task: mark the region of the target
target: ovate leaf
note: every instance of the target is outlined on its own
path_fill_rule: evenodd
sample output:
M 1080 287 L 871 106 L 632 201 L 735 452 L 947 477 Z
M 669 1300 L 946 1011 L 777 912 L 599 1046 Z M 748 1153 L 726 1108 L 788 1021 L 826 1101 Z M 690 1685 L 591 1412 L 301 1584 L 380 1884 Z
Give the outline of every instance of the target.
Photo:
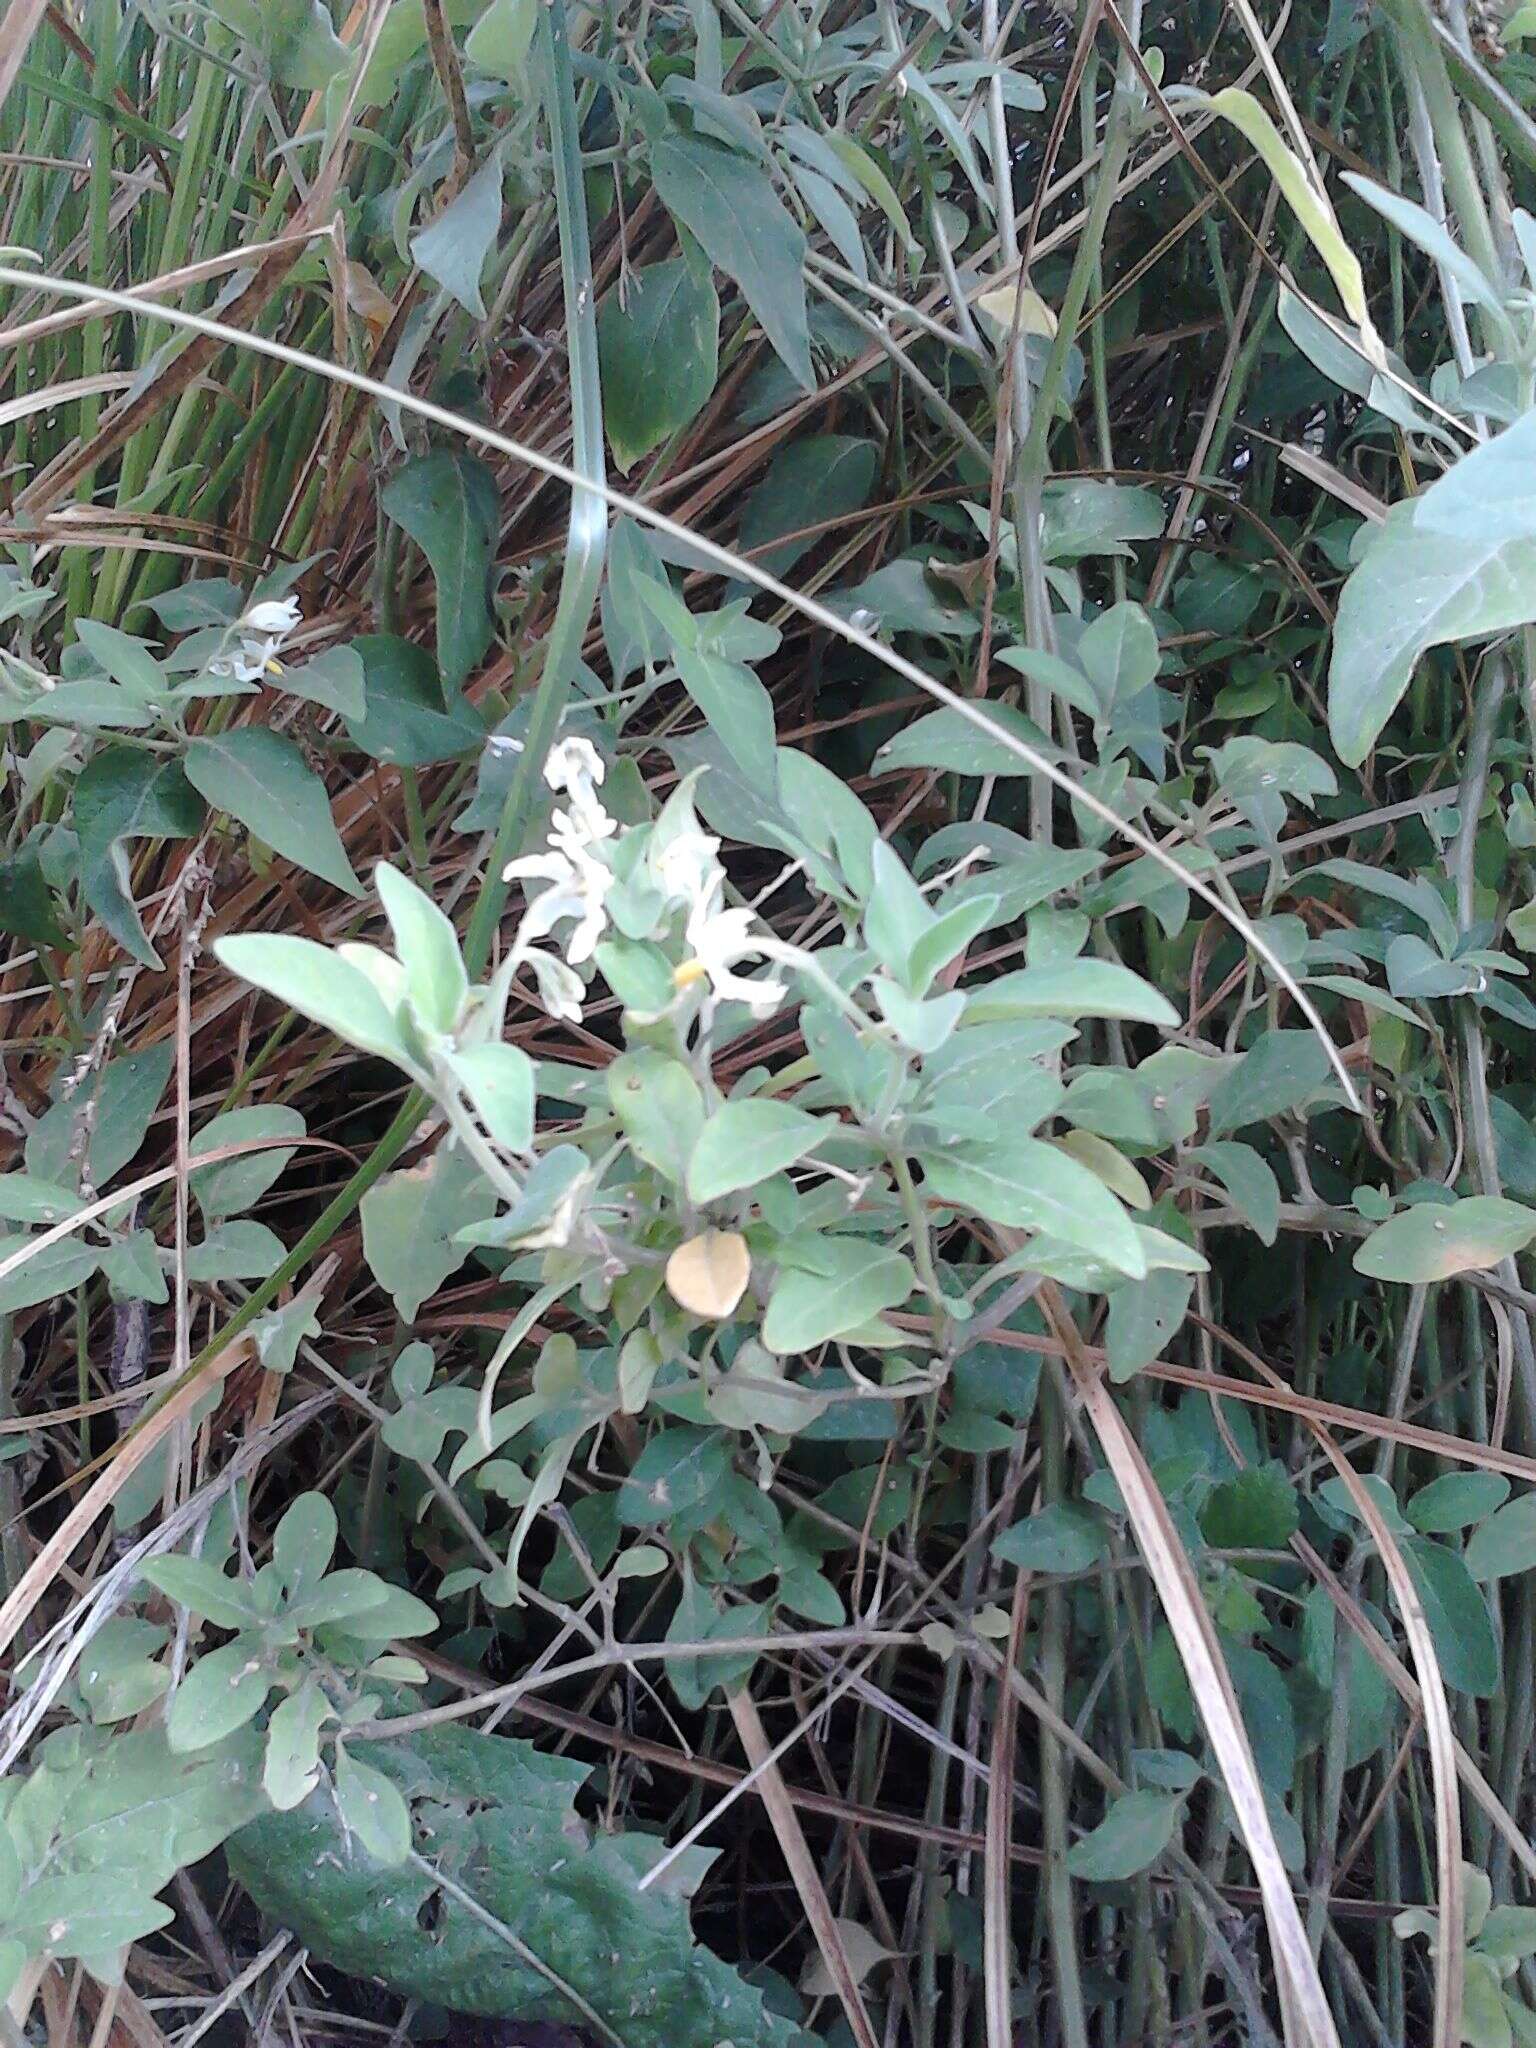
M 625 294 L 611 293 L 599 310 L 597 327 L 606 432 L 618 467 L 625 472 L 698 414 L 713 392 L 718 367 L 719 301 L 712 280 L 680 256 L 649 266 L 631 280 Z
M 217 941 L 214 953 L 230 971 L 353 1044 L 397 1064 L 405 1064 L 408 1058 L 394 1017 L 369 977 L 327 948 L 309 940 L 278 934 L 251 934 Z
M 421 1860 L 392 1865 L 379 1861 L 359 1831 L 349 1831 L 329 1788 L 321 1787 L 296 1812 L 264 1816 L 229 1844 L 230 1868 L 260 1907 L 319 1957 L 349 1974 L 382 1982 L 398 1993 L 454 2012 L 585 2026 L 594 2013 L 605 2033 L 632 2048 L 711 2048 L 724 2039 L 741 2048 L 789 2048 L 797 2031 L 726 1965 L 692 1942 L 684 1900 L 699 1866 L 690 1859 L 670 1882 L 639 1890 L 639 1880 L 662 1851 L 659 1837 L 588 1830 L 575 1811 L 574 1796 L 587 1767 L 513 1740 L 449 1727 L 352 1748 L 357 1762 L 390 1782 L 409 1810 L 412 1844 Z M 438 1885 L 437 1863 L 455 1889 Z M 573 2009 L 565 1986 L 584 2003 Z
M 1099 1826 L 1072 1846 L 1066 1857 L 1067 1867 L 1072 1876 L 1095 1882 L 1124 1880 L 1148 1868 L 1172 1841 L 1183 1806 L 1183 1796 L 1150 1790 L 1125 1793 L 1114 1801 Z
M 492 564 L 500 526 L 500 501 L 494 477 L 484 463 L 462 451 L 437 450 L 407 464 L 385 487 L 380 500 L 385 511 L 418 544 L 432 569 L 437 589 L 437 652 L 444 685 L 452 699 L 488 648 L 494 631 L 489 599 Z M 370 671 L 370 717 L 378 716 Z
M 834 1118 L 817 1118 L 786 1103 L 764 1098 L 726 1102 L 707 1122 L 699 1134 L 687 1163 L 686 1182 L 690 1200 L 704 1204 L 756 1183 L 796 1163 L 814 1149 L 837 1124 Z
M 495 151 L 437 218 L 411 238 L 410 248 L 417 265 L 478 320 L 487 318 L 479 282 L 500 225 L 503 199 L 503 177 L 500 154 Z
M 1449 1204 L 1422 1203 L 1399 1213 L 1378 1227 L 1357 1249 L 1353 1262 L 1356 1270 L 1370 1278 L 1414 1284 L 1445 1279 L 1462 1272 L 1488 1270 L 1526 1247 L 1536 1236 L 1536 1210 L 1500 1197 L 1475 1196 Z
M 1345 585 L 1336 620 L 1329 683 L 1329 729 L 1338 755 L 1352 767 L 1364 761 L 1403 696 L 1419 659 L 1432 647 L 1488 638 L 1536 620 L 1536 534 L 1514 539 L 1501 531 L 1450 533 L 1431 530 L 1416 523 L 1414 503 L 1395 505 Z
M 281 855 L 354 897 L 363 893 L 335 827 L 326 790 L 292 741 L 263 727 L 244 727 L 191 741 L 186 758 L 186 777 L 214 808 L 226 811 Z
M 656 190 L 669 211 L 697 238 L 713 264 L 736 282 L 785 365 L 807 392 L 814 389 L 803 269 L 806 247 L 804 235 L 783 207 L 765 170 L 717 143 L 675 128 L 669 128 L 652 149 L 651 170 Z
M 1418 1537 L 1401 1539 L 1400 1545 L 1421 1600 L 1446 1684 L 1480 1698 L 1490 1697 L 1498 1688 L 1500 1676 L 1499 1644 L 1485 1600 L 1462 1557 L 1447 1545 Z
M 856 1329 L 889 1308 L 900 1306 L 910 1295 L 917 1279 L 909 1259 L 863 1240 L 826 1238 L 821 1242 L 822 1272 L 784 1270 L 776 1283 L 762 1327 L 762 1341 L 769 1350 L 782 1354 L 801 1352 Z
M 1147 1273 L 1145 1250 L 1129 1215 L 1096 1175 L 1056 1147 L 1035 1139 L 999 1137 L 995 1142 L 972 1141 L 942 1153 L 927 1154 L 923 1161 L 925 1185 L 930 1195 L 1011 1228 L 1028 1229 L 1076 1246 L 1137 1280 Z
M 1531 1491 L 1504 1505 L 1473 1531 L 1465 1552 L 1467 1567 L 1473 1578 L 1484 1583 L 1524 1573 L 1536 1567 L 1536 1491 Z M 1462 1475 L 1467 1478 L 1497 1475 Z
M 199 829 L 204 807 L 179 762 L 124 746 L 108 746 L 93 755 L 79 776 L 75 790 L 74 821 L 79 841 L 79 871 L 84 899 L 121 946 L 141 964 L 158 969 L 161 963 L 145 932 L 130 891 L 127 843 L 138 838 L 187 838 Z

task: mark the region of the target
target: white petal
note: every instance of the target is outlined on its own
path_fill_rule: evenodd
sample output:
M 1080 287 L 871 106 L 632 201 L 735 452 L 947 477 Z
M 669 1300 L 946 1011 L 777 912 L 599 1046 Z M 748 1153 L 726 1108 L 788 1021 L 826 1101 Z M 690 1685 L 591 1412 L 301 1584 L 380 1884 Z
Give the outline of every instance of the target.
M 603 760 L 592 742 L 580 736 L 573 735 L 559 742 L 551 748 L 544 765 L 545 780 L 551 788 L 573 790 L 582 782 L 600 785 L 604 779 L 606 770 Z
M 297 600 L 290 596 L 286 599 L 263 601 L 250 608 L 240 621 L 240 626 L 256 633 L 280 638 L 292 633 L 302 621 L 302 612 Z

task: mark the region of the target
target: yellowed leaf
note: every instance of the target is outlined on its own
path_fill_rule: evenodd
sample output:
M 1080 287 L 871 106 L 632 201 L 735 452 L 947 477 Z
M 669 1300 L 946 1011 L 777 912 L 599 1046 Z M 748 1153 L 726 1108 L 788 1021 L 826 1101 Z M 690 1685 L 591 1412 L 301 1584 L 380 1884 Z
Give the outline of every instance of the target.
M 860 1983 L 878 1964 L 891 1958 L 895 1952 L 885 1946 L 865 1926 L 848 1919 L 837 1919 L 834 1924 L 855 1984 Z M 806 1961 L 800 1980 L 800 1989 L 809 1997 L 825 1997 L 833 1995 L 837 1989 L 835 1977 L 819 1950 Z
M 1143 1210 L 1151 1206 L 1151 1195 L 1141 1175 L 1133 1163 L 1110 1142 L 1088 1131 L 1073 1128 L 1053 1141 L 1077 1160 L 1131 1207 Z
M 1019 333 L 1053 339 L 1058 331 L 1057 315 L 1037 291 L 1027 287 L 1020 293 L 1015 283 L 1009 282 L 994 287 L 981 294 L 975 302 L 977 309 L 1001 337 L 1012 333 L 1017 298 Z
M 732 1314 L 745 1291 L 750 1274 L 750 1257 L 746 1241 L 739 1233 L 713 1230 L 702 1233 L 680 1245 L 669 1258 L 665 1271 L 667 1289 L 681 1306 L 701 1318 L 719 1320 Z

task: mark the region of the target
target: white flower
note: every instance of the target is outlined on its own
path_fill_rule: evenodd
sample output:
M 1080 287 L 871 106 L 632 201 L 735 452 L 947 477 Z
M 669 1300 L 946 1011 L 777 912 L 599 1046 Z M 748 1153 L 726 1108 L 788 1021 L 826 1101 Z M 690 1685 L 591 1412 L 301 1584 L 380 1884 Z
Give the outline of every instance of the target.
M 534 974 L 539 990 L 540 999 L 547 1013 L 558 1020 L 580 1023 L 583 1015 L 582 1004 L 587 990 L 579 975 L 557 956 L 529 946 L 522 958 Z
M 516 944 L 522 946 L 547 935 L 559 923 L 570 918 L 575 924 L 564 945 L 565 958 L 574 965 L 590 958 L 607 924 L 605 900 L 614 880 L 612 872 L 572 837 L 558 843 L 552 836 L 551 851 L 514 860 L 504 869 L 503 880 L 544 879 L 552 885 L 530 901 L 519 929 Z
M 675 973 L 680 988 L 707 976 L 715 1000 L 741 1000 L 759 1017 L 767 1017 L 784 1001 L 787 991 L 784 983 L 770 980 L 751 980 L 732 971 L 736 963 L 749 957 L 765 957 L 765 934 L 755 935 L 753 913 L 745 907 L 725 908 L 718 887 L 708 898 L 695 904 L 685 928 L 690 957 Z
M 601 756 L 592 742 L 581 736 L 573 735 L 557 743 L 550 749 L 543 768 L 545 780 L 553 790 L 574 790 L 581 784 L 600 785 L 605 780 L 606 768 Z
M 606 767 L 592 742 L 574 735 L 552 747 L 542 769 L 549 787 L 567 792 L 569 807 L 555 811 L 545 850 L 510 862 L 503 871 L 504 881 L 542 879 L 550 885 L 528 902 L 513 943 L 512 961 L 529 965 L 538 982 L 541 1002 L 553 1017 L 580 1022 L 585 987 L 573 967 L 591 958 L 607 926 L 606 899 L 616 877 L 597 849 L 617 831 L 617 823 L 603 807 L 596 793 Z M 534 944 L 568 920 L 572 927 L 564 942 L 564 961 Z
M 613 835 L 617 827 L 596 794 L 606 775 L 606 766 L 594 745 L 582 736 L 572 736 L 551 747 L 542 772 L 551 789 L 567 792 L 569 808 L 555 811 L 552 839 L 564 835 L 588 841 Z
M 208 665 L 211 674 L 232 676 L 243 682 L 257 681 L 268 673 L 281 673 L 275 655 L 302 622 L 302 612 L 297 600 L 291 597 L 281 600 L 267 600 L 254 605 L 237 621 L 235 631 L 240 635 L 238 648 L 213 658 Z
M 658 848 L 653 843 L 648 862 L 654 882 L 668 902 L 680 901 L 692 906 L 708 900 L 723 885 L 724 873 L 718 859 L 719 839 L 695 827 L 682 829 Z

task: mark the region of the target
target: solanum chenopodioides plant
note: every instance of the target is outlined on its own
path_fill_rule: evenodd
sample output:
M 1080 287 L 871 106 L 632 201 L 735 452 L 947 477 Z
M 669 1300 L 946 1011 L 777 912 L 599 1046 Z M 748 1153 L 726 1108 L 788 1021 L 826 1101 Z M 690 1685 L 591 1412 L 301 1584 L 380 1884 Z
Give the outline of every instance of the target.
M 1088 1131 L 1036 1135 L 1071 1114 L 1061 1056 L 1082 1017 L 1173 1026 L 1177 1015 L 1159 994 L 1122 965 L 1082 956 L 1086 919 L 1042 909 L 1029 920 L 1025 966 L 985 981 L 965 973 L 967 949 L 999 907 L 967 859 L 921 887 L 849 793 L 838 807 L 838 932 L 813 947 L 783 939 L 731 892 L 718 839 L 699 824 L 690 774 L 655 816 L 623 821 L 603 800 L 610 766 L 591 738 L 560 739 L 543 767 L 556 801 L 544 847 L 510 864 L 524 901 L 503 961 L 485 985 L 470 987 L 450 922 L 420 889 L 386 864 L 375 875 L 395 950 L 258 935 L 224 941 L 220 957 L 237 973 L 409 1074 L 440 1106 L 451 1145 L 487 1183 L 495 1211 L 457 1234 L 526 1293 L 467 1413 L 461 1389 L 401 1385 L 416 1424 L 441 1399 L 443 1429 L 465 1437 L 448 1473 L 454 1484 L 479 1468 L 486 1487 L 521 1508 L 502 1571 L 482 1581 L 488 1598 L 515 1599 L 517 1557 L 532 1517 L 555 1498 L 582 1438 L 623 1413 L 667 1415 L 620 1491 L 619 1520 L 687 1547 L 720 1513 L 714 1484 L 730 1467 L 728 1430 L 751 1438 L 765 1480 L 786 1442 L 841 1399 L 933 1393 L 985 1314 L 984 1289 L 1023 1265 L 1089 1292 L 1202 1263 L 1186 1245 L 1133 1212 L 1150 1201 L 1128 1159 Z M 514 992 L 530 991 L 554 1019 L 580 1020 L 601 981 L 618 1001 L 623 1044 L 601 1076 L 553 1062 L 536 1065 L 504 1036 Z M 497 1405 L 505 1365 L 558 1303 L 569 1326 L 546 1342 L 526 1393 Z M 1007 1249 L 998 1233 L 1028 1233 L 1027 1242 L 976 1280 L 977 1261 Z M 751 1569 L 793 1573 L 768 1547 Z

